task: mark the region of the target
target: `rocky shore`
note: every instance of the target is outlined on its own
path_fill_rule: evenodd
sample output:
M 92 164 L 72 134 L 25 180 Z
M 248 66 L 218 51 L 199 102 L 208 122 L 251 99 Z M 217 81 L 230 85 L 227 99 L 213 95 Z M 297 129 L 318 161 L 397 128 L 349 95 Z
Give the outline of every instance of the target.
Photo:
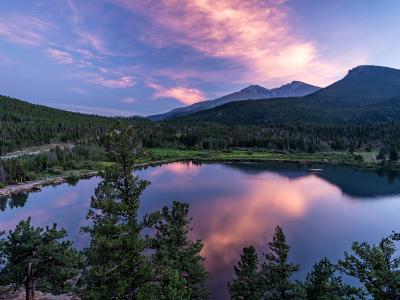
M 62 184 L 71 180 L 67 177 L 63 177 L 59 177 L 49 178 L 38 180 L 26 182 L 20 184 L 10 185 L 4 188 L 0 189 L 0 199 L 9 197 L 13 195 L 24 193 L 39 191 L 45 186 Z M 93 171 L 83 174 L 82 173 L 82 178 L 86 178 L 98 175 L 98 171 Z
M 100 171 L 89 171 L 91 172 L 86 172 L 72 178 L 67 176 L 61 176 L 42 179 L 20 183 L 19 184 L 9 185 L 5 187 L 0 189 L 0 199 L 5 198 L 11 197 L 13 195 L 24 193 L 32 192 L 41 191 L 43 187 L 51 185 L 57 185 L 62 184 L 68 182 L 72 180 L 78 180 L 84 178 L 89 178 L 98 175 Z M 162 160 L 151 162 L 139 163 L 134 165 L 134 168 L 137 169 L 145 168 L 150 166 L 154 166 L 172 162 L 181 161 L 181 159 L 170 159 L 168 160 Z

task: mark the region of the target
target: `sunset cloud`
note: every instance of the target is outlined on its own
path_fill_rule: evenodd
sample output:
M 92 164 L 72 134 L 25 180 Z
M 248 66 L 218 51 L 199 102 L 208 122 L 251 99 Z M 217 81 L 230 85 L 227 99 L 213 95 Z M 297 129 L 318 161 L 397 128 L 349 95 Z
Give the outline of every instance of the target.
M 142 115 L 157 114 L 181 106 L 219 97 L 239 90 L 251 84 L 257 84 L 271 88 L 297 80 L 324 87 L 343 77 L 349 69 L 362 64 L 372 64 L 399 67 L 396 55 L 400 48 L 396 40 L 400 23 L 396 9 L 386 10 L 383 4 L 377 3 L 360 6 L 351 2 L 334 5 L 282 0 L 141 0 L 59 1 L 56 6 L 49 0 L 25 1 L 23 5 L 16 5 L 11 1 L 5 2 L 0 11 L 0 63 L 8 79 L 3 81 L 3 93 L 16 96 L 21 95 L 20 87 L 13 84 L 9 77 L 29 79 L 25 97 L 45 103 L 55 99 L 65 103 L 79 97 L 84 105 L 95 106 L 99 100 L 116 109 L 126 108 L 132 93 L 135 97 L 135 110 Z M 370 9 L 380 8 L 387 16 L 377 25 L 370 19 Z M 47 86 L 45 91 L 39 86 Z M 65 92 L 60 96 L 60 88 Z
M 281 82 L 295 79 L 308 80 L 317 84 L 324 85 L 330 82 L 333 75 L 337 76 L 338 72 L 344 72 L 353 61 L 345 63 L 341 61 L 329 62 L 321 58 L 316 45 L 312 42 L 293 34 L 289 22 L 289 12 L 284 1 L 241 1 L 231 0 L 219 1 L 203 0 L 183 1 L 177 0 L 143 1 L 113 0 L 118 4 L 133 12 L 140 10 L 152 18 L 153 24 L 144 34 L 144 39 L 160 47 L 166 47 L 172 44 L 190 47 L 210 57 L 222 58 L 231 60 L 242 65 L 243 69 L 240 75 L 235 72 L 238 81 L 273 82 Z
M 153 97 L 156 98 L 173 98 L 179 101 L 184 104 L 188 105 L 196 103 L 201 101 L 205 99 L 205 97 L 201 91 L 197 89 L 182 87 L 176 87 L 166 88 L 154 83 L 149 83 L 148 86 L 156 90 L 156 92 Z
M 122 76 L 118 78 L 108 78 L 94 74 L 88 74 L 86 75 L 88 76 L 84 75 L 86 81 L 94 84 L 109 88 L 128 88 L 134 86 L 134 78 L 131 76 Z
M 47 42 L 43 34 L 45 32 L 51 27 L 51 24 L 48 22 L 39 18 L 22 15 L 11 15 L 7 16 L 1 16 L 0 21 L 0 36 L 6 39 L 11 42 L 22 45 L 27 46 L 38 46 L 43 44 Z
M 56 60 L 61 63 L 66 64 L 73 64 L 74 62 L 72 55 L 66 52 L 55 49 L 49 48 L 51 49 L 47 49 L 46 53 L 52 58 Z

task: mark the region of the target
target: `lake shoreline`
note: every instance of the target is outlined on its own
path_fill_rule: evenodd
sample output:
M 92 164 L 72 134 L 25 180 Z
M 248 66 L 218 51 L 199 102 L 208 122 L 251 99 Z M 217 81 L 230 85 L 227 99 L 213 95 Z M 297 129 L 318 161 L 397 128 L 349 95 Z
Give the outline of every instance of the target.
M 74 173 L 73 178 L 69 175 L 56 176 L 29 181 L 16 184 L 8 185 L 0 189 L 0 199 L 8 198 L 14 195 L 23 193 L 36 192 L 40 192 L 44 187 L 49 186 L 53 186 L 75 181 L 83 179 L 88 179 L 93 177 L 98 176 L 101 170 L 95 170 L 85 171 L 79 170 L 78 169 L 79 173 Z M 150 166 L 158 165 L 180 161 L 178 160 L 162 160 L 164 161 L 159 161 L 135 164 L 133 168 L 138 169 Z
M 191 161 L 201 163 L 222 163 L 251 162 L 266 163 L 270 162 L 281 163 L 292 163 L 305 165 L 309 164 L 332 165 L 348 167 L 365 170 L 390 172 L 399 170 L 399 166 L 381 166 L 376 163 L 358 162 L 350 161 L 345 159 L 348 155 L 341 156 L 341 160 L 336 156 L 318 153 L 313 155 L 308 154 L 298 158 L 298 154 L 287 154 L 268 152 L 251 152 L 242 150 L 241 152 L 229 152 L 217 151 L 213 152 L 185 150 L 161 149 L 149 149 L 147 154 L 150 154 L 150 158 L 142 159 L 142 162 L 135 164 L 133 168 L 137 169 L 169 163 L 182 161 Z M 0 189 L 0 199 L 7 198 L 20 193 L 26 193 L 40 191 L 44 187 L 51 185 L 57 185 L 86 178 L 90 178 L 98 175 L 101 169 L 97 170 L 79 170 L 71 176 L 71 174 L 66 174 L 59 176 L 49 177 L 21 183 L 6 186 Z

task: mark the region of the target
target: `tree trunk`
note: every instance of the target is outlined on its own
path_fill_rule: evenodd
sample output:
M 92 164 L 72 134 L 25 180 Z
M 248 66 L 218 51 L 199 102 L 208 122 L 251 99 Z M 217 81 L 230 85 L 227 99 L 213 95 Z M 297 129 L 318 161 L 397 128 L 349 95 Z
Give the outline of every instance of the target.
M 26 296 L 26 300 L 33 300 L 34 298 L 34 292 L 32 274 L 32 263 L 30 263 L 28 264 L 27 273 L 27 277 L 25 282 Z

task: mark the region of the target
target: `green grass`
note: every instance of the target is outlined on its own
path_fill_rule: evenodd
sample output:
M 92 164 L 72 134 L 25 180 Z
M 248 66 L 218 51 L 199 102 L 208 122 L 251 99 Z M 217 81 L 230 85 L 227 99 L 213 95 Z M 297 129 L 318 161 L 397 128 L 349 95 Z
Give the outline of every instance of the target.
M 145 150 L 147 161 L 181 160 L 215 161 L 272 161 L 315 162 L 335 164 L 351 165 L 359 167 L 378 167 L 379 165 L 375 160 L 376 152 L 356 152 L 353 154 L 346 152 L 334 152 L 312 153 L 289 153 L 274 151 L 248 150 L 217 151 L 195 150 L 163 149 L 161 148 L 154 148 Z M 362 160 L 357 159 L 357 156 L 361 156 Z

